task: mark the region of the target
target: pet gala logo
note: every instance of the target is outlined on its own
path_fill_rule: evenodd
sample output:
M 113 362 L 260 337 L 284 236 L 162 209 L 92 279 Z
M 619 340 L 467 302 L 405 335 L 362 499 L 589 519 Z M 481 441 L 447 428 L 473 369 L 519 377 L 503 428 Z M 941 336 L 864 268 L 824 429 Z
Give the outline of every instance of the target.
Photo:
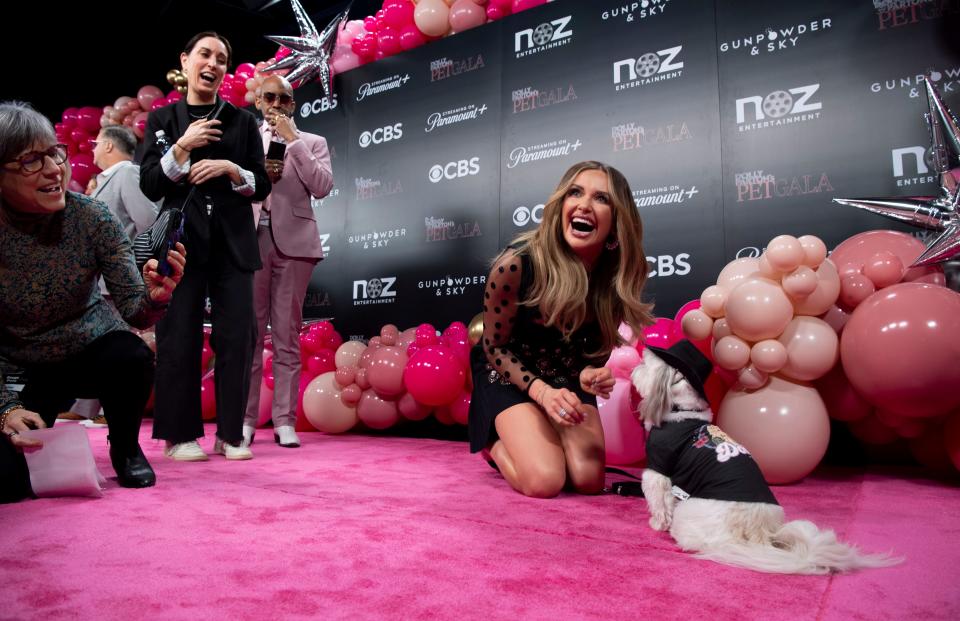
M 392 90 L 403 87 L 410 79 L 409 74 L 401 75 L 397 74 L 371 83 L 364 83 L 360 85 L 357 92 L 356 101 L 359 102 L 368 97 L 376 95 Z
M 394 276 L 381 276 L 363 280 L 357 280 L 353 281 L 353 289 L 352 294 L 354 306 L 393 303 L 396 301 L 397 292 L 394 288 L 398 279 Z
M 519 165 L 531 162 L 567 156 L 575 152 L 583 143 L 578 139 L 572 143 L 566 139 L 560 139 L 541 144 L 517 147 L 511 150 L 506 166 L 509 170 L 515 168 Z
M 484 68 L 485 64 L 482 54 L 478 54 L 475 56 L 470 56 L 464 59 L 452 60 L 448 58 L 443 58 L 431 61 L 430 66 L 430 76 L 431 82 L 434 82 Z
M 769 27 L 763 32 L 755 33 L 720 43 L 719 48 L 721 53 L 740 50 L 749 51 L 750 56 L 756 56 L 762 53 L 771 53 L 794 48 L 798 45 L 802 37 L 808 34 L 823 32 L 832 28 L 832 18 L 822 18 L 811 21 L 774 28 Z
M 946 68 L 941 71 L 932 69 L 914 75 L 874 82 L 870 86 L 870 91 L 875 94 L 887 91 L 896 91 L 902 89 L 907 89 L 907 93 L 910 98 L 917 98 L 926 93 L 923 85 L 924 73 L 929 73 L 931 82 L 935 84 L 942 96 L 960 91 L 960 65 L 950 68 Z
M 735 101 L 736 121 L 740 132 L 768 129 L 793 124 L 817 120 L 821 117 L 822 103 L 812 99 L 820 88 L 820 84 L 810 84 L 771 92 L 765 96 L 757 95 L 739 98 Z M 752 112 L 748 119 L 748 110 Z
M 463 221 L 459 222 L 443 218 L 431 217 L 424 217 L 425 229 L 425 242 L 433 242 L 455 240 L 467 238 L 478 237 L 482 235 L 481 229 L 478 221 L 472 220 Z
M 642 20 L 651 17 L 662 14 L 671 0 L 642 0 L 624 4 L 608 10 L 604 10 L 601 14 L 601 18 L 605 21 L 612 18 L 623 17 L 626 23 L 630 23 L 638 19 Z
M 328 292 L 323 290 L 319 291 L 309 291 L 306 295 L 304 301 L 304 306 L 309 308 L 328 307 L 332 306 L 331 298 Z
M 933 147 L 914 146 L 891 149 L 893 175 L 896 180 L 897 187 L 903 187 L 937 182 L 937 177 L 931 173 L 933 166 Z
M 371 178 L 355 177 L 356 195 L 356 200 L 359 201 L 378 198 L 403 192 L 403 187 L 399 181 L 390 181 L 384 182 L 380 180 Z
M 568 44 L 572 40 L 573 30 L 569 26 L 572 16 L 568 15 L 540 24 L 535 27 L 514 32 L 514 51 L 517 59 L 529 56 Z
M 633 122 L 625 124 L 616 125 L 611 128 L 611 135 L 614 152 L 634 150 L 650 146 L 657 146 L 682 142 L 694 138 L 685 121 L 654 127 L 646 127 Z
M 388 247 L 391 241 L 406 237 L 406 228 L 397 228 L 395 229 L 380 230 L 367 233 L 358 233 L 349 235 L 347 240 L 349 245 L 362 245 L 362 249 L 375 249 Z
M 797 175 L 789 177 L 778 177 L 774 174 L 759 170 L 749 172 L 737 173 L 734 177 L 737 193 L 737 202 L 747 202 L 808 195 L 818 193 L 831 193 L 835 191 L 826 173 Z
M 554 88 L 540 89 L 530 86 L 512 91 L 513 114 L 531 111 L 576 100 L 577 94 L 572 84 Z
M 427 117 L 424 132 L 429 133 L 435 129 L 459 123 L 470 120 L 475 120 L 482 117 L 489 107 L 485 103 L 478 107 L 474 104 L 463 106 L 450 110 L 442 112 L 433 112 Z
M 911 25 L 960 13 L 960 3 L 956 0 L 874 0 L 873 2 L 878 22 L 878 30 L 882 31 Z
M 633 195 L 634 201 L 637 207 L 647 207 L 676 204 L 680 204 L 693 198 L 699 191 L 695 185 L 691 186 L 689 189 L 676 185 L 666 186 L 636 190 L 633 191 Z
M 683 72 L 684 62 L 677 59 L 682 50 L 682 44 L 653 52 L 642 53 L 638 58 L 626 58 L 613 63 L 613 81 L 616 92 L 670 80 L 681 77 Z
M 454 276 L 448 275 L 443 278 L 431 280 L 418 281 L 418 289 L 433 290 L 435 296 L 440 297 L 457 296 L 461 296 L 465 294 L 468 287 L 481 286 L 485 284 L 486 280 L 486 275 L 472 275 Z

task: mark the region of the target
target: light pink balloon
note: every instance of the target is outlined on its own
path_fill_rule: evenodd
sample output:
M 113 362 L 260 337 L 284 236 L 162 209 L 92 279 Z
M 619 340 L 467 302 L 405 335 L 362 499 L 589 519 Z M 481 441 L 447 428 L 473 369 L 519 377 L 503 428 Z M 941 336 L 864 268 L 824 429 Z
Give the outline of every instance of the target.
M 839 334 L 840 334 L 850 317 L 850 313 L 837 305 L 833 305 L 829 310 L 820 317 Z
M 905 271 L 903 263 L 900 259 L 894 252 L 888 250 L 878 252 L 872 256 L 864 263 L 863 270 L 863 275 L 870 279 L 873 283 L 876 289 L 881 289 L 901 281 Z
M 783 277 L 781 283 L 783 288 L 788 295 L 794 299 L 807 297 L 816 290 L 818 282 L 817 276 L 812 268 L 802 265 Z
M 827 255 L 827 248 L 823 241 L 818 237 L 811 235 L 805 235 L 797 238 L 803 250 L 804 258 L 801 263 L 808 267 L 815 269 L 823 262 Z
M 844 328 L 841 340 L 841 357 L 844 369 L 852 385 L 870 403 L 904 416 L 926 417 L 944 414 L 960 407 L 960 340 L 960 294 L 941 286 L 913 283 L 900 283 L 879 291 L 859 305 Z
M 406 419 L 416 421 L 426 419 L 431 413 L 433 409 L 428 406 L 421 404 L 415 400 L 413 396 L 408 393 L 404 393 L 397 402 L 400 414 Z
M 421 33 L 430 37 L 436 37 L 443 36 L 449 30 L 449 7 L 441 0 L 420 0 L 414 11 L 414 22 Z
M 805 260 L 805 255 L 803 247 L 797 238 L 789 235 L 780 235 L 771 240 L 765 249 L 764 254 L 770 266 L 781 272 L 789 272 L 795 270 Z
M 382 345 L 392 346 L 396 345 L 399 338 L 399 330 L 394 324 L 386 324 L 381 328 L 380 335 L 380 341 Z
M 341 392 L 341 399 L 344 404 L 349 407 L 355 407 L 362 396 L 363 392 L 360 386 L 355 383 L 353 383 L 346 386 L 344 386 Z
M 714 341 L 718 341 L 724 337 L 733 334 L 726 319 L 724 318 L 720 318 L 715 321 L 713 327 L 712 334 Z
M 721 271 L 717 279 L 717 285 L 726 288 L 728 292 L 741 283 L 755 276 L 759 268 L 759 259 L 750 257 L 736 259 L 727 264 Z
M 367 348 L 361 341 L 346 341 L 337 348 L 335 355 L 335 363 L 338 368 L 350 366 L 356 367 L 363 352 Z
M 713 285 L 706 288 L 700 296 L 700 310 L 711 318 L 718 318 L 723 316 L 725 312 L 725 305 L 728 294 L 728 290 L 725 286 Z
M 140 108 L 144 110 L 150 110 L 154 101 L 155 100 L 163 97 L 163 93 L 157 86 L 148 85 L 140 88 L 137 94 L 137 100 Z
M 475 3 L 474 0 L 457 0 L 450 6 L 449 15 L 449 23 L 451 28 L 458 33 L 484 24 L 487 20 L 486 12 L 484 8 Z
M 862 274 L 848 274 L 841 279 L 841 285 L 839 301 L 843 306 L 850 309 L 854 309 L 862 302 L 876 291 L 875 285 L 869 278 Z
M 398 337 L 397 346 L 400 347 L 405 348 L 416 340 L 416 332 L 417 328 L 408 328 L 400 333 Z
M 356 367 L 350 366 L 336 368 L 335 374 L 335 378 L 338 384 L 342 387 L 348 386 L 354 382 L 357 370 Z
M 408 360 L 408 356 L 404 350 L 398 347 L 383 345 L 376 350 L 367 367 L 367 376 L 372 387 L 379 395 L 387 397 L 397 396 L 405 392 L 403 379 L 404 370 Z M 388 336 L 395 338 L 392 334 Z
M 367 368 L 360 367 L 357 371 L 355 378 L 355 383 L 363 390 L 367 390 L 371 388 L 370 383 L 367 374 Z
M 603 428 L 606 463 L 614 465 L 627 465 L 635 463 L 645 458 L 645 430 L 635 414 L 636 409 L 639 404 L 634 402 L 631 383 L 624 379 L 618 379 L 608 399 L 597 398 L 599 414 Z
M 730 292 L 726 306 L 726 318 L 730 327 L 735 334 L 748 341 L 756 341 L 777 337 L 783 330 L 794 314 L 793 306 L 781 287 L 777 283 L 761 278 L 752 278 L 740 284 Z
M 738 371 L 737 376 L 737 381 L 740 387 L 748 391 L 753 391 L 762 388 L 767 382 L 769 378 L 768 374 L 758 369 L 753 364 L 749 364 Z
M 372 390 L 365 390 L 356 408 L 357 417 L 368 427 L 375 429 L 386 429 L 399 422 L 399 414 L 396 401 L 384 399 Z
M 701 310 L 697 309 L 686 313 L 681 322 L 682 331 L 685 336 L 692 341 L 697 341 L 705 339 L 711 336 L 714 324 L 714 320 Z
M 816 271 L 818 283 L 814 292 L 805 298 L 794 302 L 795 314 L 816 316 L 825 313 L 837 301 L 840 290 L 840 280 L 835 265 L 829 260 L 824 260 Z
M 750 359 L 753 365 L 756 369 L 765 373 L 775 373 L 781 369 L 786 365 L 788 358 L 787 350 L 782 343 L 776 340 L 768 339 L 757 343 L 751 348 L 750 355 Z
M 730 335 L 722 338 L 713 345 L 713 352 L 716 363 L 721 367 L 730 370 L 738 370 L 745 366 L 750 359 L 751 347 L 740 338 L 734 335 Z
M 771 265 L 765 253 L 758 258 L 758 269 L 757 274 L 762 277 L 775 281 L 779 281 L 783 275 L 783 271 L 775 268 Z
M 778 340 L 787 350 L 787 364 L 779 371 L 782 375 L 796 380 L 809 381 L 817 379 L 826 374 L 837 363 L 839 352 L 839 340 L 837 334 L 829 324 L 818 318 L 807 316 L 797 316 L 791 320 Z
M 767 386 L 753 392 L 729 391 L 721 404 L 718 418 L 720 427 L 738 442 L 748 449 L 760 467 L 767 482 L 775 484 L 789 483 L 802 479 L 816 467 L 825 453 L 830 435 L 830 426 L 826 408 L 816 389 L 810 385 L 792 382 L 772 375 Z
M 838 364 L 825 375 L 817 380 L 815 384 L 827 408 L 830 417 L 839 421 L 850 422 L 866 418 L 872 413 L 873 407 L 856 392 L 850 384 L 843 370 L 842 364 Z
M 344 405 L 340 397 L 340 389 L 335 381 L 333 371 L 318 376 L 309 383 L 303 393 L 302 404 L 304 414 L 308 421 L 318 430 L 328 433 L 341 433 L 349 430 L 357 423 L 357 417 L 355 409 Z
M 613 349 L 605 366 L 610 369 L 615 378 L 628 379 L 633 369 L 641 363 L 642 359 L 640 354 L 633 346 L 625 345 Z
M 632 346 L 636 346 L 637 338 L 632 329 L 629 325 L 625 323 L 621 323 L 618 328 L 618 334 L 623 338 L 626 343 Z

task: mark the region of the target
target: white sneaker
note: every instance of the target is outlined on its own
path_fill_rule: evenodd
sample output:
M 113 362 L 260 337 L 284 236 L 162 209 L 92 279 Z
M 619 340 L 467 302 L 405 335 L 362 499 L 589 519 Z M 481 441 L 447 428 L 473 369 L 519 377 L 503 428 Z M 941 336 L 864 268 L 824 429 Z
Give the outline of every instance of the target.
M 248 460 L 254 458 L 250 449 L 242 443 L 238 445 L 229 444 L 217 438 L 214 445 L 214 452 L 218 454 L 224 455 L 227 460 Z
M 300 442 L 293 426 L 277 426 L 274 431 L 274 441 L 282 447 L 291 448 L 295 448 L 300 446 Z
M 242 429 L 243 441 L 243 446 L 249 447 L 253 444 L 254 440 L 255 431 L 255 427 L 247 425 L 243 425 Z
M 207 461 L 209 457 L 200 446 L 198 442 L 195 440 L 176 444 L 169 442 L 166 443 L 166 447 L 163 453 L 169 458 L 178 461 Z

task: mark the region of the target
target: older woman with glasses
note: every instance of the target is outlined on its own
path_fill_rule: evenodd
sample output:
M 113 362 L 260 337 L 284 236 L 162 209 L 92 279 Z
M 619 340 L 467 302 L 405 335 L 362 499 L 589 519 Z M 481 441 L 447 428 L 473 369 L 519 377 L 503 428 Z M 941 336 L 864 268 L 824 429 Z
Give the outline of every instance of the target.
M 24 103 L 1 103 L 0 108 L 0 360 L 26 369 L 26 383 L 19 395 L 6 388 L 0 371 L 0 502 L 11 502 L 30 496 L 31 490 L 22 448 L 39 444 L 20 435 L 24 431 L 52 425 L 57 415 L 78 398 L 100 398 L 109 427 L 110 457 L 121 487 L 147 487 L 155 484 L 155 475 L 138 444 L 139 426 L 153 380 L 154 362 L 152 351 L 128 327 L 147 328 L 161 317 L 183 272 L 186 251 L 180 245 L 166 256 L 173 270 L 168 278 L 157 273 L 157 260 L 148 261 L 140 275 L 135 265 L 131 244 L 118 220 L 104 204 L 66 190 L 70 177 L 66 146 L 57 143 L 51 122 Z M 102 275 L 122 320 L 102 298 L 97 282 Z

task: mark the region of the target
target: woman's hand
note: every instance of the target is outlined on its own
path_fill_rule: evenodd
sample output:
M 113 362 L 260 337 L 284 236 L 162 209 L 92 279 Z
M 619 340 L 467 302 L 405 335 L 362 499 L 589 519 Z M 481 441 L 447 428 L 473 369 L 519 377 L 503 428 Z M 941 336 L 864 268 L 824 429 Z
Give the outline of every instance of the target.
M 243 183 L 237 165 L 228 160 L 217 160 L 205 159 L 191 165 L 188 177 L 188 180 L 191 184 L 198 185 L 220 176 L 227 175 L 235 185 Z
M 190 124 L 184 134 L 176 141 L 176 145 L 184 151 L 189 152 L 194 149 L 203 147 L 213 142 L 219 142 L 223 132 L 216 127 L 221 124 L 220 120 L 214 119 L 210 120 L 200 119 Z
M 44 444 L 39 439 L 26 438 L 19 433 L 32 429 L 41 429 L 46 428 L 46 425 L 40 416 L 35 412 L 27 410 L 23 408 L 19 408 L 8 413 L 2 432 L 13 445 L 20 448 L 27 447 L 40 447 Z
M 552 421 L 562 426 L 570 426 L 577 425 L 583 422 L 585 416 L 582 404 L 576 394 L 569 390 L 564 388 L 557 389 L 547 385 L 538 395 L 538 403 Z
M 604 398 L 609 398 L 610 393 L 615 385 L 615 380 L 610 369 L 605 367 L 598 368 L 587 366 L 581 372 L 579 378 L 581 388 L 588 393 Z
M 171 274 L 165 277 L 158 273 L 158 262 L 155 258 L 148 260 L 143 269 L 143 278 L 147 288 L 149 298 L 153 302 L 160 305 L 169 303 L 175 289 L 182 277 L 185 267 L 186 250 L 182 243 L 177 242 L 176 249 L 168 251 L 167 259 L 171 269 Z

